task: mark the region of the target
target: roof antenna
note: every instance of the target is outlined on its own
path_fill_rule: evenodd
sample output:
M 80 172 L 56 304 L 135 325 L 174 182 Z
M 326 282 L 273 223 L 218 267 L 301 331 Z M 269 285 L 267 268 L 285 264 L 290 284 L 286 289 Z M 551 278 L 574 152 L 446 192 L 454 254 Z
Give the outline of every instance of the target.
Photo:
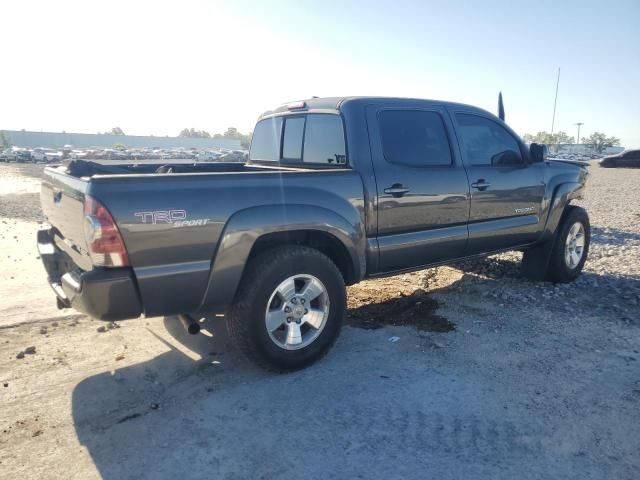
M 500 90 L 498 100 L 498 115 L 500 119 L 504 122 L 505 120 L 505 115 L 503 101 L 502 94 Z

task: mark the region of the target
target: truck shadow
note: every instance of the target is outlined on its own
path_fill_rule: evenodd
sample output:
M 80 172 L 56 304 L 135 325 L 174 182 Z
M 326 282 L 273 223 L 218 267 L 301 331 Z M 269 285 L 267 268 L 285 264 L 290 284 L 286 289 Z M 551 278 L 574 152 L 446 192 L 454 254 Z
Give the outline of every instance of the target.
M 631 232 L 613 228 L 591 227 L 591 239 L 593 243 L 597 243 L 609 246 L 621 246 L 628 242 L 636 242 L 640 241 L 640 234 L 635 232 Z M 640 222 L 640 214 L 638 220 Z
M 296 465 L 278 445 L 288 438 L 295 444 L 301 437 L 288 427 L 287 408 L 299 409 L 320 408 L 338 432 L 345 425 L 364 421 L 357 417 L 342 418 L 340 402 L 325 404 L 323 398 L 369 388 L 377 381 L 399 374 L 409 366 L 402 362 L 389 362 L 380 346 L 366 347 L 353 343 L 355 328 L 342 334 L 351 340 L 344 343 L 339 342 L 329 356 L 315 366 L 289 375 L 274 375 L 255 368 L 243 360 L 230 345 L 222 318 L 206 318 L 202 324 L 205 333 L 190 336 L 175 317 L 165 317 L 162 329 L 149 330 L 149 334 L 167 346 L 165 352 L 145 362 L 89 377 L 77 385 L 72 394 L 72 414 L 78 440 L 88 451 L 101 477 L 110 480 L 149 478 L 245 478 L 294 476 Z M 465 285 L 470 276 L 466 275 L 449 286 L 428 292 L 418 289 L 410 295 L 350 309 L 345 324 L 362 328 L 378 328 L 384 325 L 412 325 L 433 332 L 447 332 L 455 327 L 437 313 L 438 303 L 429 296 L 434 293 L 455 293 L 456 286 Z M 587 282 L 576 289 L 588 298 L 591 278 L 607 285 L 607 276 L 585 275 Z M 305 427 L 309 441 L 327 428 L 322 422 Z M 343 373 L 363 361 L 367 365 L 356 378 Z M 511 271 L 518 263 L 505 260 L 498 263 L 498 267 Z M 640 279 L 628 279 L 628 288 L 638 290 Z M 497 277 L 485 279 L 489 284 L 501 285 Z M 317 464 L 317 473 L 323 472 L 322 463 Z M 528 282 L 524 281 L 519 288 L 528 289 Z M 358 354 L 363 349 L 367 349 L 368 355 Z M 585 311 L 591 308 L 589 303 L 584 304 Z M 433 394 L 424 391 L 425 399 Z M 388 420 L 380 418 L 380 426 Z M 361 341 L 371 342 L 371 336 Z
M 177 447 L 165 436 L 172 435 L 164 426 L 169 411 L 192 418 L 211 392 L 230 389 L 244 382 L 257 381 L 270 375 L 249 365 L 229 346 L 223 318 L 206 318 L 202 324 L 203 332 L 190 336 L 176 317 L 164 317 L 163 329 L 148 329 L 149 334 L 166 346 L 166 351 L 145 362 L 97 374 L 82 381 L 75 388 L 72 395 L 72 416 L 79 442 L 88 450 L 101 478 L 114 480 L 148 478 L 173 478 L 179 474 L 154 470 L 145 462 L 157 454 L 161 454 L 166 441 L 172 448 L 163 454 L 173 456 Z M 189 441 L 188 429 L 178 435 L 182 441 Z
M 202 325 L 204 331 L 196 335 L 189 335 L 176 317 L 164 317 L 164 330 L 161 335 L 148 328 L 148 333 L 166 347 L 165 352 L 144 363 L 138 364 L 99 374 L 85 380 L 76 387 L 73 394 L 73 414 L 76 427 L 83 444 L 90 445 L 93 432 L 103 432 L 114 426 L 145 415 L 161 407 L 175 389 L 192 383 L 195 377 L 201 381 L 200 386 L 208 386 L 207 382 L 223 377 L 228 363 L 234 365 L 234 373 L 242 375 L 254 370 L 243 361 L 233 349 L 227 347 L 227 337 L 223 319 L 207 318 Z

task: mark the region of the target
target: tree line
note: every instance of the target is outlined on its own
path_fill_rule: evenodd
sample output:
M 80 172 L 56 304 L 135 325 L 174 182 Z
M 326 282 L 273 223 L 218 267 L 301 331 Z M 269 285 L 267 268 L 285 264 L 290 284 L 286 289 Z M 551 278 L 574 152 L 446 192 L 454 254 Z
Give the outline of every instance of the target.
M 235 127 L 229 127 L 223 134 L 217 133 L 212 135 L 208 132 L 204 130 L 199 130 L 192 128 L 185 128 L 179 133 L 179 137 L 194 138 L 234 139 L 240 141 L 242 147 L 248 149 L 250 145 L 252 133 L 244 134 L 240 133 Z M 125 135 L 124 131 L 119 127 L 117 126 L 104 133 L 110 135 Z
M 241 133 L 234 127 L 229 127 L 223 134 L 217 133 L 212 135 L 208 132 L 204 130 L 197 130 L 193 128 L 184 128 L 179 134 L 180 137 L 195 138 L 212 138 L 217 139 L 221 138 L 228 139 L 240 140 L 242 147 L 248 149 L 251 141 L 252 132 L 245 134 Z
M 553 134 L 542 130 L 534 135 L 528 133 L 523 136 L 523 140 L 528 143 L 534 143 L 550 145 L 571 144 L 575 144 L 575 137 L 571 136 L 561 131 Z M 593 132 L 590 136 L 581 138 L 581 144 L 590 145 L 597 153 L 601 153 L 608 147 L 620 145 L 620 139 L 600 132 Z

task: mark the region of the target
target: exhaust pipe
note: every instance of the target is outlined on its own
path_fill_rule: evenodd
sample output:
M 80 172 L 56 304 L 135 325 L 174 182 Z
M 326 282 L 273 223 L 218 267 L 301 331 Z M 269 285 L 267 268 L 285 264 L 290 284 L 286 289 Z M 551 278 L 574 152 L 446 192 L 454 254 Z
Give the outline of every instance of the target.
M 181 322 L 189 334 L 195 335 L 200 332 L 200 325 L 198 321 L 191 316 L 186 314 L 179 314 L 178 317 Z

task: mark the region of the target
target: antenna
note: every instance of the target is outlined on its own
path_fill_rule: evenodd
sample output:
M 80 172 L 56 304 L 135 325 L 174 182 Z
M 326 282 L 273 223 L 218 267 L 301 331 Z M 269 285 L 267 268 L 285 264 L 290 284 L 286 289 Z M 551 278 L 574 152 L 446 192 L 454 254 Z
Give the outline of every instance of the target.
M 498 100 L 498 115 L 500 119 L 504 122 L 505 120 L 505 113 L 504 108 L 502 94 L 500 90 Z
M 555 119 L 556 110 L 558 91 L 560 75 L 560 68 L 559 66 L 558 70 L 556 88 L 555 92 L 555 96 L 553 112 L 552 123 L 551 129 L 551 133 L 552 135 L 554 131 Z

